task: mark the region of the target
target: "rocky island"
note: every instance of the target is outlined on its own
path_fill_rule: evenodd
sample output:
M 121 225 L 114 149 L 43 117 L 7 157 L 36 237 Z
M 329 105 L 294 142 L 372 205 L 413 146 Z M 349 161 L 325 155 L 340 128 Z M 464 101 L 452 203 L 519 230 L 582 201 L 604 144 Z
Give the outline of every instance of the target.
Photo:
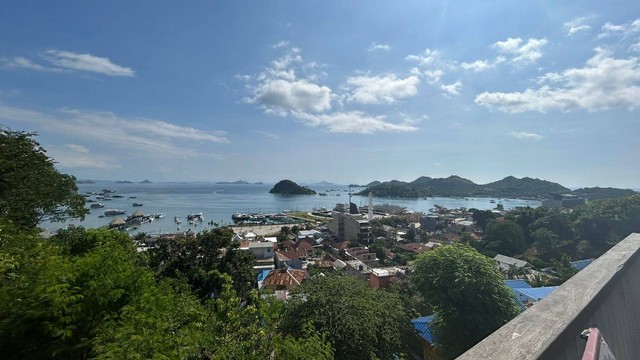
M 281 181 L 274 185 L 274 187 L 268 192 L 273 194 L 294 195 L 312 195 L 317 193 L 314 190 L 301 186 L 290 180 L 281 180 Z

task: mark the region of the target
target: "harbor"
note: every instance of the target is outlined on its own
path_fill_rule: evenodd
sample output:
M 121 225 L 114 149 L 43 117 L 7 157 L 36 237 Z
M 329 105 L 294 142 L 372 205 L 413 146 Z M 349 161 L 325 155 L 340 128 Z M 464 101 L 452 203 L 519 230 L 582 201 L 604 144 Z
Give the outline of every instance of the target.
M 349 186 L 329 184 L 307 185 L 320 193 L 332 194 L 328 196 L 314 195 L 278 195 L 269 193 L 272 184 L 247 184 L 243 185 L 204 183 L 118 183 L 114 181 L 97 181 L 78 185 L 78 192 L 86 195 L 87 207 L 91 211 L 83 221 L 70 221 L 63 223 L 52 223 L 45 220 L 40 226 L 52 231 L 71 224 L 91 228 L 107 226 L 118 216 L 124 220 L 138 210 L 148 216 L 154 215 L 153 220 L 138 224 L 127 226 L 132 234 L 143 232 L 156 234 L 191 231 L 197 232 L 220 226 L 233 226 L 237 223 L 231 218 L 235 214 L 245 214 L 250 218 L 243 221 L 242 228 L 264 226 L 278 228 L 289 221 L 262 223 L 268 214 L 271 221 L 279 214 L 285 215 L 291 212 L 311 212 L 315 209 L 333 209 L 337 203 L 349 203 Z M 405 208 L 409 211 L 427 213 L 437 205 L 451 209 L 463 207 L 467 208 L 494 209 L 499 202 L 507 209 L 523 206 L 539 207 L 541 202 L 533 200 L 485 198 L 446 198 L 442 197 L 410 199 L 396 198 L 374 198 L 374 205 L 386 204 Z M 351 201 L 362 208 L 368 204 L 368 197 L 353 195 Z M 202 221 L 188 222 L 187 215 L 202 213 Z M 105 212 L 111 209 L 122 210 L 125 214 L 106 215 Z M 101 207 L 90 207 L 94 204 L 104 205 Z M 178 224 L 175 220 L 176 216 L 182 221 Z M 165 214 L 161 217 L 155 217 L 155 214 Z M 102 195 L 103 190 L 111 191 Z M 133 206 L 136 202 L 143 206 Z

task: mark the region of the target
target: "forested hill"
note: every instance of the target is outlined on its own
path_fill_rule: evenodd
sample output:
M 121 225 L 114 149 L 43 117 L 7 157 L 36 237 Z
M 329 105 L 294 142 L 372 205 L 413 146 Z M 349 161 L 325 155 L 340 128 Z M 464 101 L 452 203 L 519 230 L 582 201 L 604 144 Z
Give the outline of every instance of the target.
M 282 180 L 276 184 L 269 192 L 274 194 L 295 195 L 299 194 L 303 195 L 307 195 L 316 194 L 314 190 L 299 185 L 292 181 L 288 180 Z
M 571 190 L 559 184 L 544 180 L 525 177 L 520 179 L 510 176 L 498 181 L 482 185 L 461 177 L 453 175 L 446 178 L 439 178 L 421 177 L 411 182 L 404 182 L 395 180 L 378 184 L 367 188 L 358 194 L 365 195 L 369 193 L 379 197 L 407 197 L 411 198 L 433 196 L 477 196 L 537 198 L 546 197 L 550 194 L 561 194 L 570 193 Z
M 609 199 L 613 199 L 625 197 L 631 195 L 637 194 L 637 192 L 633 190 L 629 189 L 621 189 L 608 187 L 604 188 L 598 187 L 592 187 L 588 188 L 583 188 L 572 191 L 572 195 L 585 196 L 590 200 Z

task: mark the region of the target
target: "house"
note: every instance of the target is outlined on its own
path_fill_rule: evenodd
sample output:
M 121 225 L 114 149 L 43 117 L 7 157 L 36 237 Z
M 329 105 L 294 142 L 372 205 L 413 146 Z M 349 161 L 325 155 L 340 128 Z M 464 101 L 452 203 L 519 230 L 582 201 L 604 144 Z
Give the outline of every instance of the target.
M 369 282 L 370 287 L 376 289 L 381 288 L 385 289 L 389 288 L 390 284 L 392 283 L 391 279 L 395 277 L 404 277 L 404 273 L 403 270 L 397 267 L 386 267 L 384 268 L 372 268 L 370 273 Z
M 417 243 L 413 242 L 415 243 L 399 244 L 396 247 L 400 250 L 401 250 L 409 252 L 413 252 L 417 254 L 421 254 L 421 253 L 432 249 L 434 247 L 429 247 L 425 244 L 419 243 Z
M 436 340 L 430 326 L 436 316 L 430 315 L 410 320 L 418 336 L 418 342 L 421 352 L 421 356 L 423 360 L 444 360 L 445 357 L 437 351 L 434 345 Z
M 527 262 L 523 260 L 517 259 L 504 255 L 498 254 L 493 258 L 501 270 L 507 271 L 513 267 L 521 269 L 532 269 L 532 265 Z
M 268 259 L 274 257 L 274 243 L 268 242 L 248 242 L 248 250 L 252 252 L 256 257 L 258 259 Z
M 546 287 L 539 287 L 519 288 L 513 289 L 520 299 L 525 307 L 529 307 L 535 303 L 543 299 L 547 296 L 551 294 L 559 286 L 550 286 Z
M 320 231 L 314 230 L 299 230 L 297 236 L 297 240 L 300 241 L 306 238 L 311 238 L 315 240 L 318 240 L 321 236 L 322 238 L 322 234 Z
M 593 259 L 583 259 L 585 260 L 571 261 L 570 264 L 571 269 L 578 271 L 579 271 L 583 269 L 587 266 L 593 262 Z
M 280 251 L 276 251 L 276 267 L 278 268 L 287 267 L 297 269 L 301 269 L 303 264 L 307 257 L 307 252 L 303 249 L 297 249 L 299 250 Z
M 310 276 L 306 270 L 298 270 L 285 267 L 284 268 L 271 270 L 262 282 L 263 288 L 274 291 L 283 290 L 290 290 L 295 288 Z

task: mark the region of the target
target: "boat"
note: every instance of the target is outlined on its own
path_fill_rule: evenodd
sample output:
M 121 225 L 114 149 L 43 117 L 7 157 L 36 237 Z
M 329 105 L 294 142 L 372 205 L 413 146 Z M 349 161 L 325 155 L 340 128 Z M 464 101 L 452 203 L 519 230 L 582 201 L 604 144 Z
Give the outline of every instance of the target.
M 132 206 L 136 207 L 140 207 L 144 205 L 143 204 L 138 202 L 134 202 L 132 205 Z
M 157 219 L 159 219 L 164 217 L 167 215 L 164 213 L 157 213 L 153 216 Z
M 125 195 L 116 194 L 111 196 L 114 198 L 123 198 L 124 196 Z
M 104 215 L 109 216 L 125 214 L 126 212 L 125 210 L 115 209 L 108 209 L 104 211 Z
M 192 213 L 187 215 L 187 220 L 197 220 L 202 221 L 203 219 L 203 214 L 201 211 L 200 213 L 194 214 Z
M 99 203 L 92 203 L 90 206 L 90 208 L 103 208 L 104 206 L 103 204 Z
M 231 217 L 234 222 L 241 221 L 245 221 L 250 219 L 250 215 L 242 213 L 236 213 L 231 216 Z

